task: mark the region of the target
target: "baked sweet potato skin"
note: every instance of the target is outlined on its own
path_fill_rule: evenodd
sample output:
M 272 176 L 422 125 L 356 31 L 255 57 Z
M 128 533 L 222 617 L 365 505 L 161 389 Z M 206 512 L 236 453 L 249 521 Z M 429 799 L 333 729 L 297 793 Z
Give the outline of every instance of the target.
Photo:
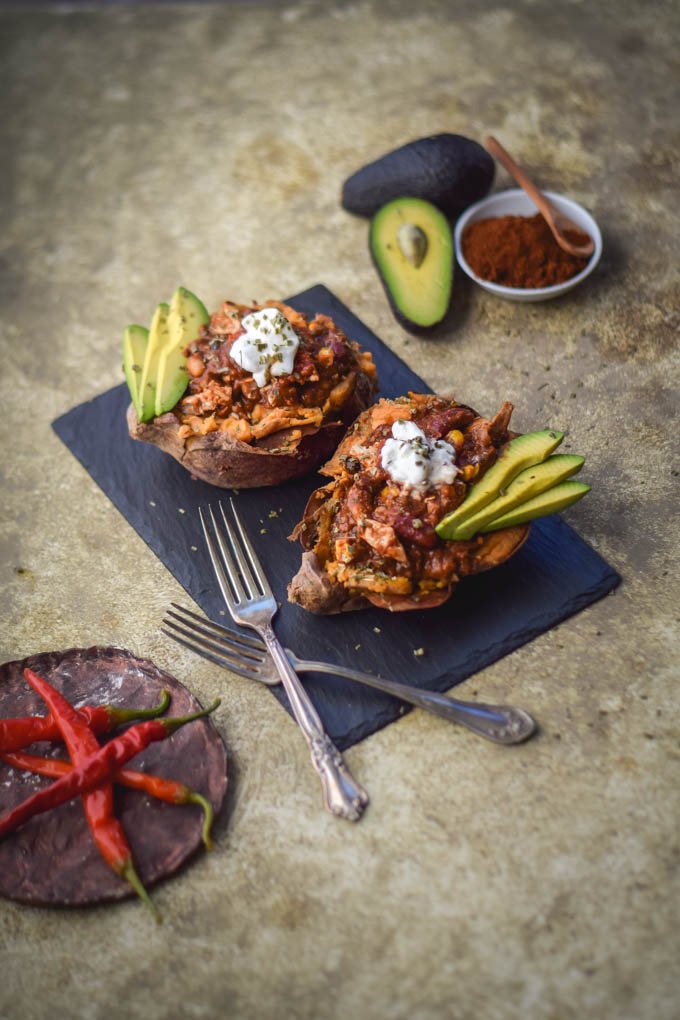
M 467 542 L 447 543 L 449 547 L 456 546 L 456 571 L 448 582 L 439 587 L 411 594 L 351 589 L 340 583 L 325 570 L 325 561 L 329 547 L 328 524 L 332 507 L 343 487 L 339 484 L 348 458 L 360 458 L 374 430 L 390 424 L 411 412 L 416 416 L 424 412 L 432 398 L 428 395 L 409 394 L 408 398 L 391 401 L 383 400 L 368 409 L 360 415 L 331 458 L 320 470 L 333 480 L 311 494 L 304 513 L 291 538 L 300 540 L 304 550 L 300 569 L 288 587 L 288 600 L 315 614 L 327 615 L 375 606 L 394 612 L 433 608 L 442 604 L 450 598 L 460 578 L 497 567 L 516 553 L 529 536 L 530 524 L 478 536 Z M 501 443 L 515 434 L 507 431 L 512 406 L 506 403 L 494 419 L 488 422 L 466 405 L 452 404 L 469 412 L 467 429 L 470 435 L 484 436 L 488 449 L 492 443 Z
M 179 436 L 180 423 L 172 411 L 148 422 L 140 422 L 131 403 L 127 413 L 128 430 L 131 438 L 150 443 L 173 457 L 196 478 L 221 488 L 249 488 L 278 485 L 302 476 L 314 470 L 333 453 L 345 430 L 343 422 L 328 423 L 302 437 L 295 449 L 279 453 L 261 446 L 253 446 L 235 439 L 225 432 L 215 432 L 183 439 Z
M 371 604 L 362 596 L 352 596 L 343 586 L 336 583 L 326 574 L 316 554 L 310 551 L 303 552 L 301 567 L 288 586 L 288 598 L 290 602 L 298 605 L 317 615 L 330 615 L 365 608 Z

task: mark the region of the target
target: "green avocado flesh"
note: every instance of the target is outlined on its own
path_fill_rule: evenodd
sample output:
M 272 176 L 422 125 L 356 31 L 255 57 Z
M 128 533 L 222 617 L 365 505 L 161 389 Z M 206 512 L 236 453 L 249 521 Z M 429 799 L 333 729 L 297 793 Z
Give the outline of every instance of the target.
M 142 409 L 139 394 L 139 389 L 149 334 L 149 329 L 139 325 L 131 325 L 125 328 L 123 335 L 123 368 L 132 401 L 138 416 L 141 416 Z
M 371 254 L 394 313 L 403 326 L 417 331 L 431 328 L 443 320 L 450 304 L 454 262 L 452 233 L 446 217 L 432 204 L 421 199 L 404 197 L 395 199 L 380 208 L 371 221 L 369 242 Z
M 139 399 L 142 411 L 139 417 L 141 421 L 151 420 L 155 415 L 155 406 L 157 371 L 159 357 L 162 350 L 169 338 L 167 320 L 169 312 L 169 305 L 165 303 L 160 303 L 156 310 L 151 324 L 139 388 Z
M 209 314 L 200 300 L 184 287 L 178 287 L 170 304 L 160 303 L 155 311 L 150 330 L 138 325 L 126 326 L 123 337 L 123 368 L 133 404 L 140 421 L 147 421 L 172 409 L 186 390 L 188 379 L 184 349 L 199 336 L 202 326 L 209 322 Z
M 476 514 L 498 497 L 521 472 L 542 462 L 554 451 L 564 438 L 564 433 L 553 430 L 544 430 L 521 435 L 510 441 L 501 452 L 496 462 L 488 469 L 479 482 L 472 485 L 464 502 L 454 511 L 442 519 L 436 527 L 437 534 L 444 539 L 450 540 L 458 537 L 456 533 L 460 525 Z
M 583 465 L 585 458 L 581 456 L 556 454 L 537 464 L 523 470 L 515 478 L 501 493 L 484 508 L 455 527 L 450 536 L 453 540 L 468 540 L 492 521 L 550 489 L 579 471 Z
M 546 491 L 523 503 L 492 521 L 480 529 L 482 533 L 486 533 L 526 523 L 536 518 L 561 511 L 571 505 L 584 496 L 590 491 L 590 486 L 584 483 L 568 480 L 558 484 Z
M 183 353 L 186 346 L 198 338 L 202 326 L 209 322 L 209 315 L 205 307 L 197 297 L 183 287 L 179 287 L 173 296 L 167 318 L 168 338 L 158 357 L 155 398 L 155 416 L 160 415 L 172 409 L 184 394 L 188 383 L 186 364 L 187 360 Z

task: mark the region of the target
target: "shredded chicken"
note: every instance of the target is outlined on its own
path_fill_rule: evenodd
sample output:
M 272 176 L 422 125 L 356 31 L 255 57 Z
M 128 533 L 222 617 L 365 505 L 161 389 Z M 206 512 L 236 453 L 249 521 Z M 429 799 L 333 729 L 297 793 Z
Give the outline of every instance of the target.
M 347 424 L 369 402 L 376 385 L 376 373 L 371 354 L 362 350 L 342 332 L 328 316 L 318 315 L 310 321 L 305 315 L 280 302 L 249 306 L 225 302 L 196 340 L 185 350 L 190 370 L 189 386 L 177 409 L 180 420 L 179 436 L 183 439 L 222 430 L 242 442 L 254 444 L 280 431 L 282 447 L 293 446 L 312 429 L 317 430 L 328 422 L 342 421 Z M 299 345 L 291 373 L 271 378 L 263 387 L 229 355 L 232 345 L 243 332 L 242 318 L 261 307 L 276 307 L 286 317 L 298 335 Z

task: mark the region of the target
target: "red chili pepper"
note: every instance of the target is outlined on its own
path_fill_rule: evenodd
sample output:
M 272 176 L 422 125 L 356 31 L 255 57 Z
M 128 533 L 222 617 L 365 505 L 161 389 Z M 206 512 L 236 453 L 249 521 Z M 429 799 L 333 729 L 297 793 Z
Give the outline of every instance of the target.
M 114 872 L 127 881 L 152 911 L 157 913 L 133 865 L 131 851 L 121 824 L 114 814 L 113 789 L 109 776 L 98 787 L 87 792 L 83 797 L 83 803 L 89 826 L 101 855 Z M 24 672 L 24 678 L 45 701 L 61 734 L 76 768 L 100 749 L 96 736 L 77 711 L 63 695 L 28 667 Z
M 180 782 L 153 775 L 124 768 L 115 772 L 112 777 L 115 782 L 130 788 L 140 790 L 160 800 L 177 805 L 192 803 L 199 805 L 204 813 L 202 837 L 207 850 L 212 849 L 211 830 L 213 819 L 213 808 L 209 800 Z M 63 760 L 36 756 L 19 751 L 0 755 L 7 764 L 15 768 L 53 778 L 58 778 L 72 771 L 74 765 Z
M 52 715 L 43 717 L 37 716 L 4 719 L 0 720 L 0 753 L 16 751 L 28 746 L 34 742 L 50 740 L 61 740 L 61 733 Z M 93 706 L 83 706 L 77 710 L 83 719 L 97 735 L 106 734 L 121 725 L 145 718 L 152 718 L 163 713 L 169 705 L 170 697 L 169 692 L 164 689 L 160 705 L 150 709 L 123 709 L 113 705 Z
M 168 717 L 148 721 L 134 725 L 88 756 L 68 773 L 43 790 L 39 791 L 0 817 L 0 839 L 35 816 L 95 789 L 103 783 L 109 782 L 114 774 L 132 758 L 146 748 L 150 743 L 164 739 L 185 724 L 208 715 L 215 710 L 220 703 L 219 698 L 213 705 L 194 714 L 183 717 Z

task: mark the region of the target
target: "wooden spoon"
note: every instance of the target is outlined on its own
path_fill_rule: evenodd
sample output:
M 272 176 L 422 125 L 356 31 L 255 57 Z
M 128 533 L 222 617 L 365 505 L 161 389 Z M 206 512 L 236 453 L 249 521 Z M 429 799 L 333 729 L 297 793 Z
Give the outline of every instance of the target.
M 576 224 L 556 208 L 536 186 L 516 163 L 494 136 L 488 136 L 485 141 L 486 148 L 506 169 L 533 201 L 547 223 L 558 245 L 566 252 L 577 257 L 590 257 L 594 250 L 594 240 Z M 564 235 L 564 231 L 570 231 L 584 238 L 584 243 L 576 244 L 568 240 Z

